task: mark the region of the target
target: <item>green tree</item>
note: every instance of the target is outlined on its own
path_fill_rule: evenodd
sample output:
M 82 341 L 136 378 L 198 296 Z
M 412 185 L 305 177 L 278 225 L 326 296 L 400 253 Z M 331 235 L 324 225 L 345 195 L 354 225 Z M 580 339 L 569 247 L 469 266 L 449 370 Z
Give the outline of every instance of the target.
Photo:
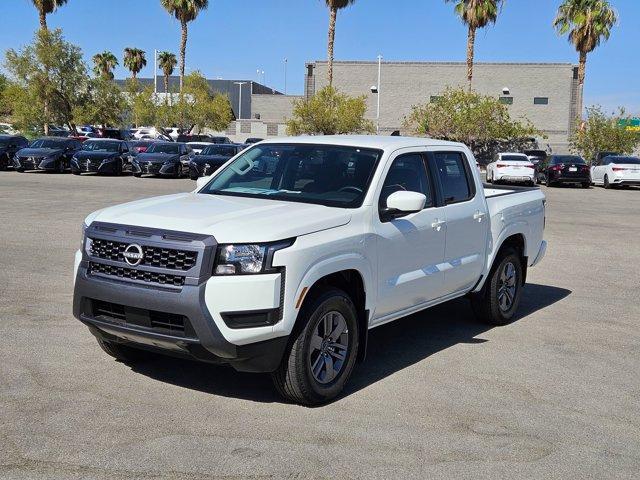
M 212 94 L 208 82 L 198 71 L 188 74 L 185 78 L 183 92 L 180 96 L 180 100 L 175 107 L 175 118 L 182 127 L 191 129 L 196 128 L 198 132 L 205 128 L 209 128 L 218 131 L 226 129 L 233 118 L 233 112 L 228 97 L 220 94 Z
M 332 86 L 327 86 L 308 99 L 294 100 L 293 117 L 287 121 L 287 130 L 290 135 L 313 134 L 320 134 L 327 135 L 357 133 L 373 133 L 375 129 L 373 123 L 365 118 L 366 110 L 366 96 L 353 97 L 340 93 Z
M 78 123 L 95 124 L 109 126 L 119 126 L 123 124 L 123 118 L 127 106 L 122 91 L 113 80 L 102 76 L 98 76 L 90 81 L 81 101 L 75 108 L 73 113 L 74 121 Z
M 497 19 L 503 0 L 445 0 L 445 2 L 455 2 L 455 12 L 468 27 L 467 52 L 467 77 L 470 91 L 472 87 L 475 44 L 476 33 L 477 29 L 486 27 L 490 23 L 495 23 Z
M 161 0 L 161 4 L 169 14 L 174 16 L 180 22 L 181 28 L 180 57 L 180 90 L 182 93 L 185 74 L 185 67 L 186 47 L 188 35 L 188 23 L 196 19 L 200 12 L 208 8 L 208 0 Z
M 145 125 L 146 126 L 156 126 L 156 108 L 157 108 L 153 85 L 143 88 L 136 78 L 130 78 L 125 81 L 124 94 L 128 107 L 128 112 L 127 121 L 137 126 Z
M 145 51 L 137 48 L 132 48 L 128 47 L 124 49 L 124 66 L 131 72 L 133 80 L 137 78 L 137 75 L 147 64 L 145 53 Z
M 167 51 L 163 51 L 158 53 L 158 62 L 159 66 L 163 72 L 164 80 L 164 91 L 166 96 L 166 100 L 168 103 L 169 83 L 169 77 L 173 74 L 175 66 L 177 65 L 177 60 L 175 54 Z
M 486 96 L 460 88 L 447 88 L 435 101 L 422 105 L 414 106 L 412 112 L 405 121 L 405 127 L 416 135 L 465 143 L 478 157 L 485 158 L 499 148 L 517 149 L 530 142 L 533 137 L 542 137 L 541 133 L 525 118 L 516 121 L 510 117 L 507 106 L 501 103 L 497 97 Z
M 587 56 L 599 46 L 602 40 L 608 40 L 612 29 L 617 22 L 617 14 L 607 0 L 564 0 L 560 6 L 553 24 L 560 35 L 568 34 L 568 39 L 574 46 L 579 55 L 579 65 L 578 76 L 580 96 L 580 116 L 582 113 L 582 93 L 585 81 Z
M 327 53 L 328 63 L 327 78 L 329 86 L 332 86 L 333 78 L 334 47 L 335 41 L 335 35 L 337 15 L 338 10 L 343 9 L 355 3 L 355 0 L 324 0 L 329 10 L 329 21 L 328 38 Z
M 6 76 L 0 73 L 0 118 L 10 115 L 11 109 L 7 94 L 10 86 L 10 83 Z
M 86 87 L 88 77 L 80 48 L 65 41 L 59 28 L 53 31 L 41 29 L 36 33 L 33 42 L 19 51 L 11 49 L 7 50 L 5 67 L 11 76 L 11 85 L 9 96 L 15 122 L 24 131 L 43 126 L 46 135 L 49 123 L 65 124 L 72 128 L 74 107 L 78 104 L 80 94 Z
M 117 59 L 113 53 L 109 51 L 105 51 L 97 54 L 92 57 L 94 65 L 94 72 L 96 76 L 101 76 L 102 78 L 112 80 L 114 77 L 113 71 L 118 64 L 119 64 Z
M 66 4 L 68 0 L 31 0 L 34 5 L 38 11 L 41 30 L 42 29 L 46 30 L 47 28 L 46 16 L 54 12 L 58 8 Z
M 570 146 L 572 151 L 579 154 L 589 161 L 593 160 L 599 152 L 608 151 L 631 155 L 640 144 L 640 134 L 636 132 L 626 128 L 625 124 L 630 118 L 622 107 L 612 115 L 607 115 L 600 106 L 592 106 L 587 108 L 587 117 L 584 122 L 580 121 L 578 127 L 570 140 Z

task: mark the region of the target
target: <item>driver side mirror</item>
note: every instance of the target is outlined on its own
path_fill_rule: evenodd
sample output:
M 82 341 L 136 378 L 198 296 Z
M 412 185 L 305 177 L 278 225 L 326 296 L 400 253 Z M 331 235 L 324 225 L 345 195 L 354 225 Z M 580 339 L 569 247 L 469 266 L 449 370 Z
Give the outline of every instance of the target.
M 427 198 L 424 194 L 416 192 L 402 190 L 392 193 L 387 199 L 387 207 L 381 211 L 381 219 L 384 221 L 388 221 L 422 211 L 426 203 Z

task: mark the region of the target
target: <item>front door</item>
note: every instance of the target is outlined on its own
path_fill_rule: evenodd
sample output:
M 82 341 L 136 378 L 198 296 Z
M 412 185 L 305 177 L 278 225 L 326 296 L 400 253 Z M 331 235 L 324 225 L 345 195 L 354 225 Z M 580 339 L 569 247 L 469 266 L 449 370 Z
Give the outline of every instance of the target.
M 443 275 L 440 268 L 444 256 L 446 227 L 444 225 L 442 208 L 436 207 L 433 184 L 427 173 L 424 154 L 418 153 L 399 154 L 392 162 L 379 193 L 379 209 L 386 207 L 386 199 L 393 193 L 401 190 L 421 192 L 428 198 L 423 211 L 387 221 L 381 219 L 379 215 L 373 220 L 378 246 L 378 305 L 372 319 L 372 324 L 380 323 L 397 313 L 431 301 L 443 295 Z

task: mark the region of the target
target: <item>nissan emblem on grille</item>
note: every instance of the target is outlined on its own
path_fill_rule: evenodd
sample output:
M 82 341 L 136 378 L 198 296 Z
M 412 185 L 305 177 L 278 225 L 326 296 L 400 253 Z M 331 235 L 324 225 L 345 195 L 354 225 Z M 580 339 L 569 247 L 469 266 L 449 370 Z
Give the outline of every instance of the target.
M 122 255 L 124 256 L 125 262 L 132 266 L 136 266 L 140 264 L 144 258 L 144 254 L 141 246 L 136 244 L 129 244 L 125 249 Z

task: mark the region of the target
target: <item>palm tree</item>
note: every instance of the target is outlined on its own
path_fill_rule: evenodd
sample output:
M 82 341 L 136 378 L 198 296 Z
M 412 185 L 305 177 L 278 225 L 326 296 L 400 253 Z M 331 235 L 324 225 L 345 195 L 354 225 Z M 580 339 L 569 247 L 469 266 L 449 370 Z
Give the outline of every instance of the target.
M 119 63 L 117 59 L 113 53 L 109 51 L 104 51 L 93 56 L 92 59 L 94 63 L 94 71 L 96 75 L 106 79 L 113 79 L 114 77 L 113 70 Z
M 124 62 L 125 67 L 131 71 L 133 79 L 136 79 L 137 75 L 147 64 L 145 55 L 145 51 L 137 48 L 130 48 L 128 47 L 124 49 Z
M 325 2 L 330 11 L 328 37 L 328 46 L 327 50 L 328 56 L 328 66 L 327 77 L 329 86 L 332 86 L 333 76 L 334 46 L 335 40 L 335 31 L 337 14 L 338 10 L 343 9 L 355 3 L 355 0 L 325 0 Z
M 470 91 L 472 87 L 476 32 L 478 28 L 484 28 L 490 23 L 495 23 L 502 4 L 504 0 L 445 0 L 445 2 L 455 2 L 455 12 L 468 27 L 467 52 L 467 78 Z
M 64 5 L 69 0 L 31 0 L 33 4 L 36 8 L 38 10 L 41 29 L 47 30 L 46 16 L 54 12 L 58 8 Z
M 161 0 L 162 6 L 166 9 L 168 13 L 174 16 L 181 24 L 180 62 L 180 91 L 182 91 L 183 86 L 185 66 L 186 46 L 188 34 L 187 24 L 195 19 L 201 11 L 208 7 L 208 0 Z
M 175 66 L 177 65 L 177 60 L 175 54 L 167 51 L 163 51 L 158 53 L 158 63 L 163 72 L 164 78 L 164 87 L 165 95 L 168 95 L 169 85 L 169 77 L 173 74 Z
M 569 34 L 568 39 L 579 53 L 579 60 L 578 79 L 580 96 L 582 91 L 586 74 L 586 63 L 588 54 L 595 50 L 602 40 L 608 40 L 612 29 L 617 23 L 618 16 L 607 0 L 565 0 L 560 6 L 553 24 L 560 35 Z M 581 99 L 580 100 L 580 111 L 582 110 Z

